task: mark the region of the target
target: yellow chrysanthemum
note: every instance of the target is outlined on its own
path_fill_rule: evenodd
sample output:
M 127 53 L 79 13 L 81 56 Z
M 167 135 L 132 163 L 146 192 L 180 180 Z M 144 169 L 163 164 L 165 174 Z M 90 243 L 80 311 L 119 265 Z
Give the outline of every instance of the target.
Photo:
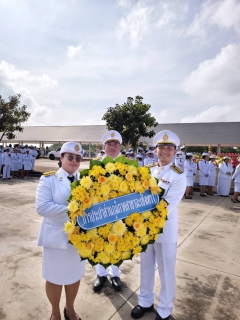
M 73 233 L 74 229 L 75 229 L 75 225 L 70 221 L 67 221 L 64 225 L 64 229 L 65 233 L 69 234 Z
M 148 244 L 150 240 L 150 238 L 148 234 L 145 234 L 141 239 L 141 244 L 144 245 Z
M 135 166 L 131 165 L 129 167 L 128 165 L 127 171 L 133 175 L 137 175 L 138 170 L 137 169 Z
M 109 233 L 108 240 L 110 244 L 115 244 L 117 241 L 117 235 L 115 234 L 110 234 Z
M 117 235 L 119 236 L 123 236 L 124 232 L 125 234 L 126 229 L 126 225 L 124 224 L 122 220 L 119 220 L 115 222 L 112 227 L 112 231 Z
M 83 176 L 85 177 L 82 177 L 80 181 L 80 185 L 87 189 L 89 189 L 91 187 L 92 183 L 92 179 L 88 176 Z
M 146 234 L 147 230 L 143 225 L 141 228 L 136 230 L 135 232 L 138 237 L 142 237 Z
M 136 255 L 142 252 L 142 247 L 140 246 L 138 246 L 133 249 L 133 253 Z
M 129 172 L 125 175 L 125 177 L 127 181 L 131 181 L 133 179 L 133 175 Z
M 107 183 L 107 178 L 104 176 L 99 176 L 98 178 L 98 182 L 101 184 L 103 184 Z
M 146 220 L 152 215 L 151 211 L 147 211 L 142 213 L 142 218 L 143 216 L 144 220 Z
M 106 244 L 104 248 L 104 250 L 108 255 L 113 254 L 115 250 L 115 246 L 111 244 Z
M 126 193 L 128 190 L 128 185 L 126 181 L 122 181 L 120 184 L 119 189 L 120 192 Z
M 103 264 L 108 264 L 110 261 L 110 257 L 103 251 L 101 252 L 99 252 L 98 255 L 99 262 Z
M 78 210 L 79 205 L 77 201 L 75 200 L 71 200 L 68 206 L 69 207 L 67 207 L 70 212 L 74 212 Z
M 123 251 L 121 256 L 122 260 L 130 259 L 131 257 L 131 251 L 130 250 L 128 251 Z
M 149 180 L 149 185 L 150 187 L 154 187 L 157 186 L 157 182 L 155 178 L 153 177 L 152 176 Z
M 86 233 L 91 239 L 97 237 L 97 229 L 95 228 L 92 229 L 87 231 L 87 233 Z
M 149 181 L 147 180 L 143 180 L 142 182 L 142 186 L 146 189 L 150 188 L 149 187 Z
M 156 186 L 150 187 L 151 192 L 152 194 L 156 194 L 160 193 L 162 189 L 157 185 Z
M 115 165 L 112 163 L 107 163 L 105 167 L 106 172 L 111 173 L 113 173 L 116 169 Z

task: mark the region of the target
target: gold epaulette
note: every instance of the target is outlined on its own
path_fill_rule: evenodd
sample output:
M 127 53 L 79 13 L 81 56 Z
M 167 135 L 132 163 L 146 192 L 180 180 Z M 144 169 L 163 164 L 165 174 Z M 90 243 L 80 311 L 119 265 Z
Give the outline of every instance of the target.
M 147 168 L 153 167 L 157 165 L 157 162 L 151 164 L 149 164 L 144 167 L 148 167 Z
M 53 175 L 58 171 L 55 170 L 53 171 L 45 172 L 42 174 L 46 177 Z
M 99 160 L 103 157 L 102 156 L 98 156 L 98 157 L 92 159 L 95 160 Z
M 172 166 L 171 164 L 171 167 L 173 170 L 179 174 L 182 174 L 184 172 L 182 170 L 177 167 L 177 166 L 173 164 Z

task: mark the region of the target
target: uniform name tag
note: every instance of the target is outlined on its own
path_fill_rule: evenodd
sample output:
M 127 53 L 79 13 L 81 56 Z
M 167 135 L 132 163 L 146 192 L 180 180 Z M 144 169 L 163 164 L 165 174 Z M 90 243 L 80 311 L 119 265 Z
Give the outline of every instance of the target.
M 150 190 L 146 190 L 143 194 L 133 193 L 123 196 L 106 201 L 96 204 L 85 210 L 85 214 L 84 217 L 77 216 L 77 221 L 79 226 L 84 229 L 87 230 L 101 226 L 119 220 L 123 219 L 130 215 L 132 212 L 141 213 L 149 210 L 153 210 L 159 202 L 159 195 L 152 194 Z

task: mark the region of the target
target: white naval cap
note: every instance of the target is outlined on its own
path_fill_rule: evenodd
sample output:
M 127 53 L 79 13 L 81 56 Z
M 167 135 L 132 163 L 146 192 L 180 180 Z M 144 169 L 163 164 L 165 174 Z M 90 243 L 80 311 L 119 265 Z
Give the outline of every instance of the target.
M 149 150 L 149 152 L 148 150 L 146 154 L 153 154 L 155 153 L 151 150 Z
M 60 151 L 61 156 L 62 154 L 67 152 L 82 156 L 84 152 L 83 151 L 81 144 L 76 142 L 67 142 L 63 144 Z
M 178 136 L 173 132 L 169 130 L 163 130 L 156 134 L 154 138 L 153 139 L 153 144 L 157 146 L 158 145 L 175 145 L 177 148 L 180 144 L 180 140 Z
M 182 150 L 186 148 L 185 145 L 184 145 L 179 148 Z
M 213 153 L 210 157 L 210 159 L 215 159 L 216 157 Z
M 193 154 L 189 152 L 190 153 L 185 154 L 188 156 L 194 157 L 193 156 Z
M 136 156 L 137 158 L 141 158 L 144 157 L 140 154 L 137 154 Z
M 203 153 L 202 156 L 209 156 L 209 154 L 207 153 Z
M 156 146 L 152 144 L 148 145 L 149 148 L 156 148 Z
M 121 134 L 117 131 L 113 130 L 111 130 L 106 133 L 105 134 L 102 139 L 102 143 L 104 144 L 109 141 L 118 141 L 121 145 L 122 143 L 122 138 Z
M 182 151 L 178 151 L 177 150 L 176 155 L 182 155 L 184 153 Z
M 224 156 L 224 160 L 229 159 L 229 157 L 228 156 Z

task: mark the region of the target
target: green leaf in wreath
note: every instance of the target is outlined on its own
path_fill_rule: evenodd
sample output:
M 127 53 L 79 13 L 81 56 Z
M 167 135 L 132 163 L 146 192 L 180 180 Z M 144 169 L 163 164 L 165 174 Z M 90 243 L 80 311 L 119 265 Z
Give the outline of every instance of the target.
M 102 161 L 101 163 L 105 166 L 107 163 L 113 163 L 114 162 L 113 158 L 109 157 L 111 156 L 106 156 Z
M 75 180 L 77 181 L 72 182 L 70 186 L 71 187 L 71 191 L 75 188 L 80 184 L 79 180 Z
M 81 171 L 80 174 L 80 178 L 84 177 L 82 176 L 87 176 L 88 174 L 89 169 L 85 169 Z
M 91 170 L 94 165 L 101 166 L 101 161 L 97 160 L 91 160 L 90 163 L 90 168 Z
M 133 165 L 133 166 L 138 168 L 139 166 L 138 161 L 134 160 L 129 160 L 128 163 L 128 165 Z
M 128 161 L 126 157 L 122 155 L 118 156 L 117 158 L 115 158 L 114 162 L 118 162 L 124 164 L 128 163 Z
M 70 202 L 72 199 L 72 194 L 68 197 L 67 201 Z

